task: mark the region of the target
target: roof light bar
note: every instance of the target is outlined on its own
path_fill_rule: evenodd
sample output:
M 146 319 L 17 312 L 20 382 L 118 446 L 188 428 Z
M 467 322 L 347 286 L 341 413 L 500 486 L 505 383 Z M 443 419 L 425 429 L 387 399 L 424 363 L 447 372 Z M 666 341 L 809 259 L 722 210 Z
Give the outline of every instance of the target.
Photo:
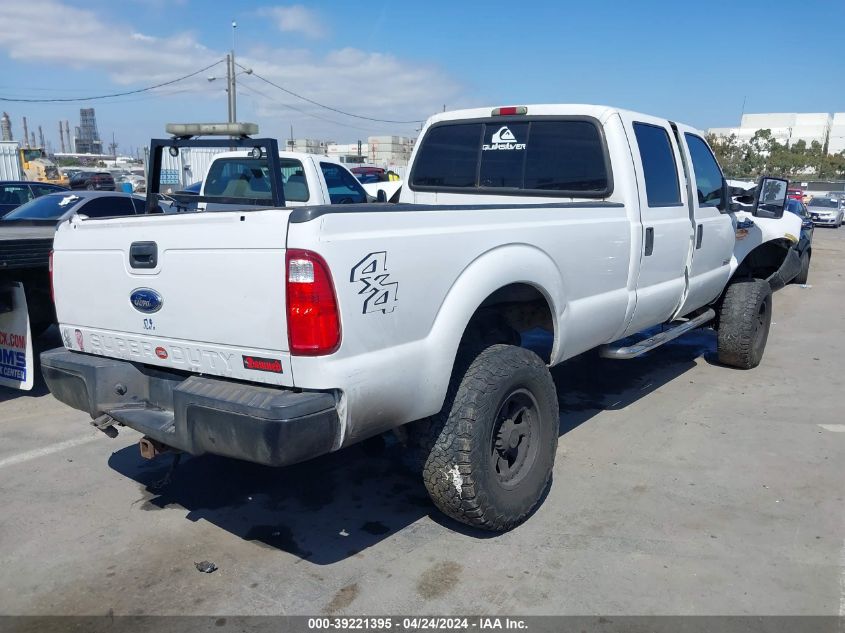
M 493 109 L 491 115 L 494 116 L 500 116 L 523 115 L 527 114 L 527 106 L 507 106 L 505 107 L 498 107 Z
M 166 132 L 171 135 L 180 137 L 195 136 L 245 136 L 257 134 L 259 129 L 257 124 L 253 123 L 171 123 L 166 125 Z

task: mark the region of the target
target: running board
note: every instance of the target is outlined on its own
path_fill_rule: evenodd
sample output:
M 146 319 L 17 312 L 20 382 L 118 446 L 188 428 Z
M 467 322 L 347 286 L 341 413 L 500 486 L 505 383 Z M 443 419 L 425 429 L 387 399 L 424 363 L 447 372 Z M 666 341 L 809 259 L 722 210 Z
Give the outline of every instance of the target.
M 707 323 L 715 318 L 715 312 L 712 308 L 698 316 L 683 322 L 655 335 L 631 345 L 619 346 L 612 344 L 601 346 L 600 355 L 605 358 L 616 359 L 630 359 L 641 355 L 681 336 L 686 333 Z

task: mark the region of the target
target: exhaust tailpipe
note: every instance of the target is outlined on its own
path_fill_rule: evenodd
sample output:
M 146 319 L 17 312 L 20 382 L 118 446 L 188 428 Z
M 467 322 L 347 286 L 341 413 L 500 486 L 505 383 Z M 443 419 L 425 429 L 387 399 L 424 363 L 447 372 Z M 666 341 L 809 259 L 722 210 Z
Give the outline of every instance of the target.
M 145 436 L 139 441 L 139 449 L 142 457 L 146 459 L 152 459 L 161 454 L 172 451 L 172 448 L 153 439 Z

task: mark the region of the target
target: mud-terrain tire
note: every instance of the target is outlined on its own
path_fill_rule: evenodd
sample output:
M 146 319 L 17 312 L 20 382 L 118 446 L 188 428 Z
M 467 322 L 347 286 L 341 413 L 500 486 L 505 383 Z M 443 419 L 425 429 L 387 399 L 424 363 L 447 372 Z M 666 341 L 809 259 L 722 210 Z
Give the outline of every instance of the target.
M 507 531 L 522 523 L 539 505 L 550 485 L 558 437 L 559 419 L 556 389 L 546 364 L 532 351 L 509 345 L 495 344 L 470 357 L 458 359 L 468 369 L 455 375 L 442 411 L 428 420 L 427 438 L 423 439 L 425 455 L 422 471 L 425 485 L 433 502 L 445 514 L 467 525 L 491 531 Z
M 811 258 L 809 252 L 804 252 L 801 257 L 801 268 L 799 274 L 794 278 L 793 283 L 798 284 L 806 284 L 808 280 L 809 271 Z
M 768 282 L 758 279 L 750 279 L 733 282 L 727 289 L 720 309 L 717 342 L 718 359 L 721 364 L 743 369 L 750 369 L 758 366 L 762 359 L 770 328 L 772 309 L 772 292 Z

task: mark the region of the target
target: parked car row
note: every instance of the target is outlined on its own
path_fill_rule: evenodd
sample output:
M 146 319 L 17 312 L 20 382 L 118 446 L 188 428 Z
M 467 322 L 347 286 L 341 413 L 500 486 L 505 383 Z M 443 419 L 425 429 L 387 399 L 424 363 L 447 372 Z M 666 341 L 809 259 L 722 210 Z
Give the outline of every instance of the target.
M 55 186 L 58 190 L 32 199 L 6 215 L 0 221 L 0 289 L 9 288 L 11 283 L 18 282 L 23 284 L 29 316 L 31 336 L 38 336 L 55 321 L 55 313 L 50 291 L 49 266 L 49 255 L 52 249 L 56 226 L 76 214 L 89 218 L 117 217 L 145 213 L 145 199 L 139 196 L 115 192 L 85 191 L 69 191 Z
M 816 225 L 825 226 L 832 226 L 838 229 L 843 223 L 843 216 L 845 216 L 845 200 L 841 200 L 833 197 L 813 197 L 806 205 L 812 222 Z

